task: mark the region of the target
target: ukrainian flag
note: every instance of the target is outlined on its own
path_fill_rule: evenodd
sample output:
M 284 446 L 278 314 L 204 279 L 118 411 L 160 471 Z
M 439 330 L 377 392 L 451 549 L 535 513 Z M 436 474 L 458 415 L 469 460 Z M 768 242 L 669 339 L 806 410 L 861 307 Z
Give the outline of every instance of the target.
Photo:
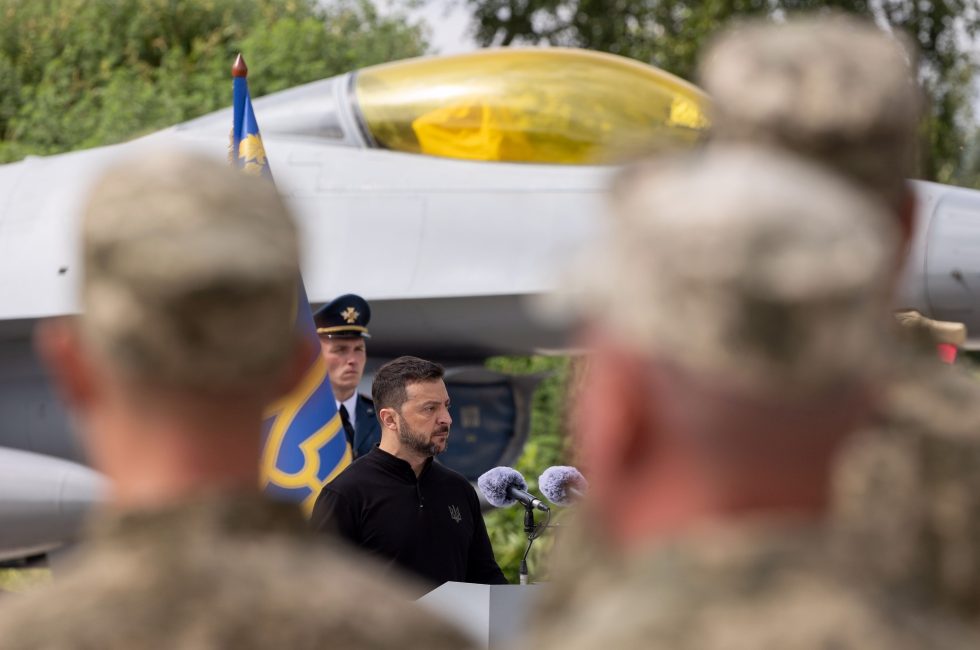
M 266 492 L 277 498 L 301 503 L 309 514 L 321 489 L 351 463 L 352 453 L 341 424 L 304 286 L 300 277 L 298 284 L 298 295 L 294 326 L 310 341 L 312 351 L 308 369 L 299 385 L 290 393 L 269 407 L 265 422 L 265 444 L 262 457 L 261 482 Z M 233 67 L 234 113 L 230 155 L 232 162 L 247 174 L 272 178 L 247 86 L 247 68 L 240 54 Z

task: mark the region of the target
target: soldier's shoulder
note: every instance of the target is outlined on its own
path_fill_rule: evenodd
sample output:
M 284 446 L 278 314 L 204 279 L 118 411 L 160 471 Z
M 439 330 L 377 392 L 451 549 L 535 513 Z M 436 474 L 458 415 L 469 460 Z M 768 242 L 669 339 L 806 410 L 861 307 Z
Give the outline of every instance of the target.
M 975 617 L 980 610 L 980 576 L 974 552 L 980 539 L 980 525 L 974 515 L 980 505 L 980 392 L 975 380 L 952 368 L 942 368 L 940 373 L 928 368 L 923 372 L 897 379 L 890 388 L 888 407 L 878 424 L 850 438 L 840 454 L 834 472 L 833 516 L 842 556 L 851 558 L 853 572 L 893 590 L 911 593 L 922 600 L 936 604 L 958 616 Z
M 62 647 L 139 648 L 201 647 L 267 648 L 271 647 L 318 648 L 328 641 L 332 646 L 377 649 L 402 647 L 407 638 L 433 650 L 470 647 L 458 631 L 422 610 L 395 579 L 383 578 L 360 558 L 327 543 L 282 536 L 250 539 L 230 537 L 209 546 L 195 543 L 167 554 L 128 554 L 123 550 L 116 559 L 104 548 L 46 586 L 21 597 L 5 599 L 0 608 L 0 631 L 3 649 Z
M 857 590 L 824 578 L 796 575 L 777 585 L 755 585 L 695 582 L 677 592 L 610 583 L 604 592 L 590 594 L 588 606 L 584 601 L 535 638 L 535 648 L 570 650 L 604 647 L 632 650 L 725 650 L 770 647 L 790 647 L 800 650 L 819 650 L 831 647 L 841 650 L 909 650 L 921 648 L 969 649 L 980 639 L 964 626 L 945 620 L 937 621 L 881 606 Z
M 375 648 L 398 648 L 409 638 L 421 648 L 467 648 L 470 644 L 455 628 L 433 616 L 413 602 L 414 586 L 382 571 L 368 559 L 331 540 L 305 540 L 284 539 L 267 547 L 249 566 L 262 574 L 257 578 L 262 594 L 259 598 L 269 604 L 258 608 L 272 607 L 278 615 L 291 618 L 297 628 L 316 631 L 319 639 L 330 639 L 340 647 Z
M 963 367 L 944 365 L 936 359 L 928 358 L 906 363 L 889 384 L 882 410 L 882 425 L 913 430 L 922 433 L 955 439 L 980 439 L 980 382 Z
M 97 647 L 109 649 L 131 647 L 140 642 L 127 634 L 132 631 L 132 619 L 126 616 L 125 607 L 133 598 L 140 600 L 139 585 L 130 580 L 131 574 L 125 558 L 110 562 L 103 558 L 83 558 L 78 562 L 69 562 L 65 569 L 55 572 L 53 579 L 26 592 L 6 597 L 0 602 L 0 646 L 7 650 L 71 647 Z
M 840 573 L 830 556 L 801 545 L 773 545 L 761 538 L 731 545 L 731 538 L 720 537 L 684 544 L 649 555 L 646 561 L 621 563 L 618 571 L 589 581 L 595 588 L 586 597 L 573 601 L 564 618 L 537 635 L 535 647 L 569 650 L 600 647 L 688 650 L 712 650 L 769 647 L 791 647 L 803 650 L 826 648 L 876 650 L 930 647 L 968 648 L 978 637 L 959 623 L 925 617 L 915 618 Z

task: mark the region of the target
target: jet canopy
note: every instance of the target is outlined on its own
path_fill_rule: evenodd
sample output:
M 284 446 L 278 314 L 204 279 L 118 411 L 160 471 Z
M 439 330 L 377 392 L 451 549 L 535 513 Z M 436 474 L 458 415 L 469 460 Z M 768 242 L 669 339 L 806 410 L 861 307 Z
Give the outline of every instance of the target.
M 542 163 L 597 164 L 614 162 L 634 153 L 695 143 L 706 128 L 707 96 L 694 86 L 659 69 L 622 57 L 589 51 L 557 48 L 487 50 L 459 56 L 415 59 L 367 68 L 354 73 L 353 85 L 360 126 L 371 145 L 399 151 L 470 160 Z

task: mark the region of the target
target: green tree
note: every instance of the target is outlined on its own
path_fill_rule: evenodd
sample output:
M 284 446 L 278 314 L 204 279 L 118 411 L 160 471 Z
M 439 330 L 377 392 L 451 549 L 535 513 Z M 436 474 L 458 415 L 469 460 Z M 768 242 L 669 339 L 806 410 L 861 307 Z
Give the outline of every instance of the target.
M 943 182 L 965 181 L 957 172 L 961 159 L 961 146 L 975 119 L 971 107 L 972 82 L 979 66 L 968 50 L 980 31 L 980 7 L 972 0 L 459 0 L 472 10 L 476 38 L 482 45 L 541 44 L 564 45 L 606 51 L 648 62 L 687 79 L 693 78 L 698 52 L 715 31 L 733 18 L 756 16 L 781 16 L 795 12 L 833 9 L 869 16 L 911 35 L 922 53 L 921 81 L 932 101 L 930 114 L 924 126 L 926 147 L 921 176 Z M 975 176 L 965 182 L 977 183 Z
M 236 51 L 244 52 L 250 66 L 250 90 L 256 96 L 367 65 L 423 54 L 427 47 L 425 29 L 400 15 L 381 15 L 370 0 L 337 0 L 325 3 L 314 0 L 117 0 L 93 3 L 87 0 L 0 0 L 0 162 L 8 162 L 30 154 L 48 154 L 116 142 L 196 117 L 230 104 L 230 66 Z
M 961 162 L 954 174 L 953 181 L 957 185 L 970 186 L 980 189 L 980 126 L 976 126 L 972 130 L 970 134 L 964 141 Z

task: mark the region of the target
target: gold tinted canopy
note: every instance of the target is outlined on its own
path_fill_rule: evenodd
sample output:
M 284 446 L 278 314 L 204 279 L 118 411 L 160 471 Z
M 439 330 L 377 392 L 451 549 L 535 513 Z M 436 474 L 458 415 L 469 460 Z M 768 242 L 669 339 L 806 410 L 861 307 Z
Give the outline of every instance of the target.
M 631 154 L 669 147 L 687 146 L 697 141 L 707 127 L 707 96 L 696 87 L 662 70 L 619 56 L 583 50 L 556 48 L 487 50 L 457 56 L 414 59 L 359 70 L 355 80 L 356 99 L 367 131 L 379 146 L 393 150 L 472 160 L 541 163 L 596 164 L 615 162 Z

